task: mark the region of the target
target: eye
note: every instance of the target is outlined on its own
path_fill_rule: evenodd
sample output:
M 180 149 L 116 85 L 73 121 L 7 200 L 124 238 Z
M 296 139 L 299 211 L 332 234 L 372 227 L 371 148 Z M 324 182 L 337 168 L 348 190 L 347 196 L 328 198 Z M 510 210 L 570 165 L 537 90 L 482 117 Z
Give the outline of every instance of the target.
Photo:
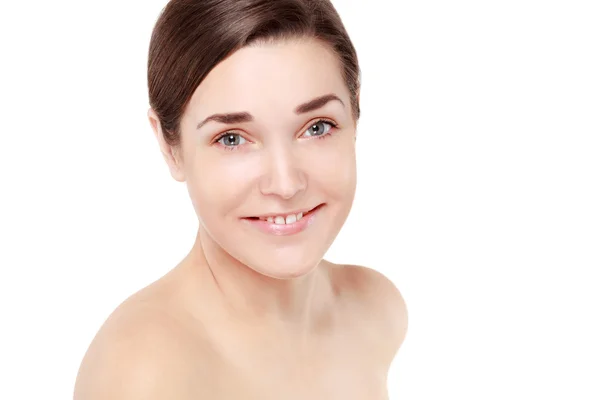
M 322 136 L 328 134 L 331 129 L 337 125 L 332 122 L 325 120 L 319 120 L 311 125 L 305 132 L 309 137 Z
M 223 135 L 216 141 L 225 147 L 236 147 L 246 142 L 246 138 L 245 140 L 241 135 L 233 133 L 227 133 Z

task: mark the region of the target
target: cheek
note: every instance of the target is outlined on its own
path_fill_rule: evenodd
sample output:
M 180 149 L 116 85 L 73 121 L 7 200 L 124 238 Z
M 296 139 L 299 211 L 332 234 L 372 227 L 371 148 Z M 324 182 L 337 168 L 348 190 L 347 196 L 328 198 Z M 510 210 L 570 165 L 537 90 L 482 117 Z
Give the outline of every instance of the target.
M 237 209 L 244 202 L 251 178 L 253 168 L 238 157 L 232 157 L 222 156 L 218 158 L 210 157 L 201 158 L 195 163 L 193 173 L 189 174 L 188 186 L 195 205 L 196 211 L 203 220 L 221 217 Z
M 332 141 L 331 145 L 322 148 L 317 157 L 314 157 L 311 163 L 312 179 L 317 182 L 322 188 L 332 196 L 343 198 L 347 198 L 348 195 L 354 193 L 356 186 L 356 157 L 354 144 L 346 141 Z

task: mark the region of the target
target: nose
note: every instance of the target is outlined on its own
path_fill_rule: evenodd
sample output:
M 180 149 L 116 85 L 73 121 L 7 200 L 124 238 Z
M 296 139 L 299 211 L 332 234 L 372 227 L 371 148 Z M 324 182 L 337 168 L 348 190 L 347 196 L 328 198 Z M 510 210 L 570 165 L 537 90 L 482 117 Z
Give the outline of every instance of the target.
M 286 146 L 277 146 L 277 148 L 270 149 L 267 153 L 265 162 L 266 168 L 260 182 L 260 190 L 263 195 L 275 195 L 287 200 L 306 189 L 307 183 L 307 177 L 302 167 L 304 167 L 292 149 L 293 143 Z

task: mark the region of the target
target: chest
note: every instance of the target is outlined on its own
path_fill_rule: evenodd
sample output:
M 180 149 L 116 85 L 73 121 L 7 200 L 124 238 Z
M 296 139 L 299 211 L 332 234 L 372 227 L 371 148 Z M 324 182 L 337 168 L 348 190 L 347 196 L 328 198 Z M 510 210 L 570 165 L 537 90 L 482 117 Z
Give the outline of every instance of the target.
M 367 346 L 358 343 L 354 346 L 346 343 L 323 348 L 309 356 L 294 359 L 290 357 L 278 357 L 274 354 L 265 353 L 261 355 L 256 354 L 252 357 L 240 357 L 220 363 L 211 381 L 213 399 L 231 399 L 236 398 L 269 400 L 274 399 L 303 400 L 307 399 L 348 400 L 387 400 L 387 366 L 378 360 L 377 352 Z
M 288 371 L 284 368 L 279 371 L 267 371 L 258 367 L 253 371 L 236 371 L 224 372 L 211 382 L 211 399 L 234 399 L 242 398 L 250 400 L 278 400 L 282 399 L 295 400 L 315 399 L 340 400 L 387 400 L 386 373 L 376 368 L 370 369 L 366 366 L 347 366 L 316 370 L 309 373 L 301 373 L 297 371 Z

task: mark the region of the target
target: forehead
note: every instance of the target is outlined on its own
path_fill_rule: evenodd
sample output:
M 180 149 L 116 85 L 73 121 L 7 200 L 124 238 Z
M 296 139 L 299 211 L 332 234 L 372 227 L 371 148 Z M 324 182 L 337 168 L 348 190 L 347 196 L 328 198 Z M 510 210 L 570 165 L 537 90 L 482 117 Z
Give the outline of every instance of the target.
M 277 115 L 283 113 L 291 113 L 300 104 L 327 93 L 333 93 L 342 98 L 349 95 L 342 77 L 341 66 L 334 52 L 316 40 L 297 40 L 266 44 L 254 45 L 240 49 L 216 66 L 207 76 L 195 91 L 188 108 L 190 117 L 196 120 L 213 113 L 244 110 L 256 115 Z

